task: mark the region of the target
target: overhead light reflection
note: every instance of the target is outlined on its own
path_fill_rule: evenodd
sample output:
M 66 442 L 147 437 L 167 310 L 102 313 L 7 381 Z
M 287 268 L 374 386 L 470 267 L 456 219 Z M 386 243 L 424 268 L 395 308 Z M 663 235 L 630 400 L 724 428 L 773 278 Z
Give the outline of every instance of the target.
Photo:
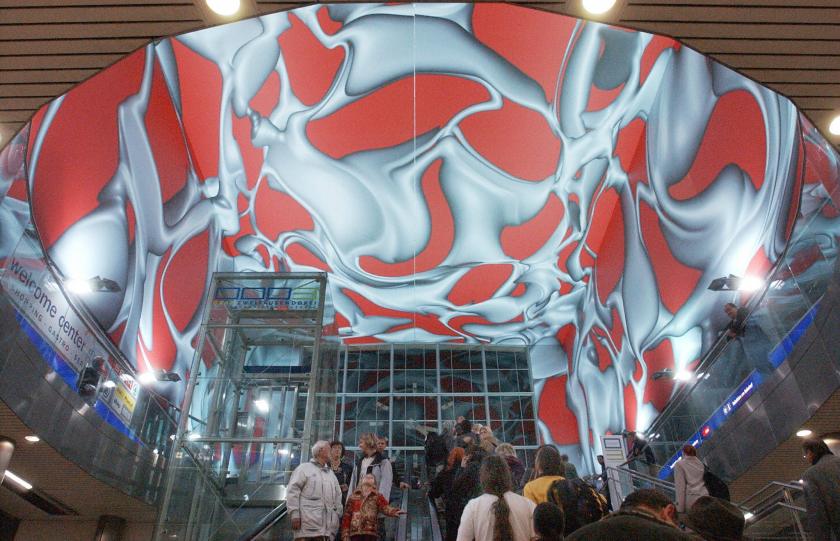
M 18 476 L 12 472 L 6 469 L 5 478 L 18 485 L 20 487 L 27 491 L 32 489 L 33 485 Z
M 254 404 L 257 410 L 262 413 L 267 413 L 269 410 L 269 404 L 266 400 L 262 399 L 254 400 Z

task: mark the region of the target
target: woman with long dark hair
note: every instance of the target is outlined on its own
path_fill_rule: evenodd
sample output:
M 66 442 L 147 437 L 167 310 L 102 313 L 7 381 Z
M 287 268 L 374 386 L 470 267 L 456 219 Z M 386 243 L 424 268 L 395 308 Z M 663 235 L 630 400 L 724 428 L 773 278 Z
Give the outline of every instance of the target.
M 502 457 L 493 455 L 483 458 L 480 469 L 480 482 L 485 494 L 469 501 L 464 510 L 456 541 L 529 541 L 535 536 L 532 519 L 535 504 L 527 499 L 513 492 L 510 470 L 506 462 Z
M 543 446 L 538 451 L 535 459 L 534 478 L 523 487 L 523 495 L 534 503 L 535 505 L 543 502 L 548 501 L 548 490 L 553 482 L 564 479 L 564 466 L 559 452 L 554 446 Z

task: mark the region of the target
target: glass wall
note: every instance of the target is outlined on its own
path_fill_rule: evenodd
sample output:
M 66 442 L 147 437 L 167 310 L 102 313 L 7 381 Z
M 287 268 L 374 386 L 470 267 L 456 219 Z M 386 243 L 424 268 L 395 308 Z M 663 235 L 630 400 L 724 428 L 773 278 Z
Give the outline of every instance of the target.
M 445 421 L 455 421 L 460 415 L 473 422 L 490 426 L 497 439 L 513 445 L 524 459 L 528 460 L 528 450 L 537 449 L 538 440 L 533 399 L 533 389 L 526 350 L 483 346 L 446 345 L 410 345 L 348 346 L 339 350 L 339 369 L 336 397 L 335 435 L 350 449 L 355 449 L 359 436 L 368 432 L 388 436 L 390 449 L 395 452 L 422 450 L 426 431 L 430 428 L 440 432 Z

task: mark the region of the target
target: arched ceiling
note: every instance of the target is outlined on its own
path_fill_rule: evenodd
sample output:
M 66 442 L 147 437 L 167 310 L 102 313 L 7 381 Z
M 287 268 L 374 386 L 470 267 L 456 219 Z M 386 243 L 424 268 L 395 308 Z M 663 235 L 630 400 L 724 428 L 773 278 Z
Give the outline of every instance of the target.
M 619 5 L 605 21 L 673 37 L 791 98 L 839 150 L 840 136 L 831 136 L 826 129 L 831 118 L 840 112 L 840 4 L 835 0 L 619 0 Z M 125 0 L 0 0 L 0 145 L 21 128 L 40 106 L 154 38 L 224 23 L 207 9 L 203 0 L 156 0 L 152 2 Z M 306 4 L 243 0 L 243 14 L 262 14 Z M 582 15 L 577 0 L 521 3 L 527 6 L 572 15 Z

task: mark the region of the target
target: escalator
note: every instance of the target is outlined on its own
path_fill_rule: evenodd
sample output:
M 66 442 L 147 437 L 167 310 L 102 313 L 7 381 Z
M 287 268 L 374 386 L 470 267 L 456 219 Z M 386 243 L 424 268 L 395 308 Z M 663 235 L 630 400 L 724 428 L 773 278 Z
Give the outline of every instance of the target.
M 741 502 L 733 502 L 744 514 L 746 526 L 744 532 L 745 538 L 755 541 L 806 541 L 810 538 L 804 528 L 805 516 L 804 492 L 800 483 L 771 482 Z M 612 497 L 621 500 L 629 494 L 639 489 L 653 488 L 667 495 L 673 501 L 677 500 L 674 484 L 622 466 L 617 468 L 608 467 L 606 471 Z

